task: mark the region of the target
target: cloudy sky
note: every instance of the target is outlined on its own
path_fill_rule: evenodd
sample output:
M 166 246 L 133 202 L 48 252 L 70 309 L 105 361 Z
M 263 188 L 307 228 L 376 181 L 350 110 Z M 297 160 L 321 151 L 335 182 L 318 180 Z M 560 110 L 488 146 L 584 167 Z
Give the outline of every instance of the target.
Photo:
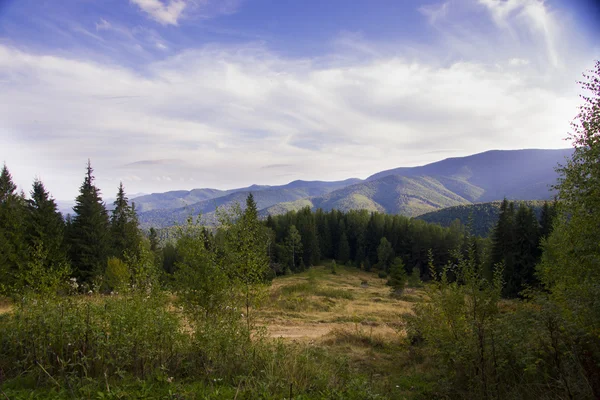
M 281 184 L 297 179 L 335 180 L 352 177 L 363 178 L 378 171 L 399 166 L 409 166 L 495 149 L 570 147 L 565 138 L 579 102 L 577 81 L 600 55 L 600 8 L 597 1 L 561 0 L 261 0 L 0 0 L 0 162 L 5 161 L 18 185 L 28 193 L 33 178 L 40 177 L 57 200 L 69 200 L 76 195 L 90 157 L 100 189 L 112 198 L 121 179 L 130 194 L 202 187 L 231 188 L 254 184 Z

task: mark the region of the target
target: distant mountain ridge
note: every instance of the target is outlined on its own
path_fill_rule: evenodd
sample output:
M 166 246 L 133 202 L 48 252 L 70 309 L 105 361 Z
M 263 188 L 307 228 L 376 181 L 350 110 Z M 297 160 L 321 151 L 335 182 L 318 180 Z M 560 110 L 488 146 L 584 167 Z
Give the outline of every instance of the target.
M 450 158 L 418 167 L 404 167 L 383 171 L 362 180 L 356 178 L 333 182 L 313 181 L 296 181 L 280 186 L 253 186 L 225 191 L 214 189 L 199 189 L 153 194 L 133 199 L 140 214 L 140 221 L 144 227 L 154 226 L 161 227 L 184 223 L 188 216 L 202 214 L 205 223 L 214 223 L 216 207 L 229 207 L 238 202 L 243 208 L 248 193 L 252 192 L 262 215 L 279 214 L 305 207 L 342 210 L 363 209 L 414 217 L 444 208 L 475 203 L 497 201 L 505 197 L 514 200 L 545 200 L 553 198 L 551 187 L 557 180 L 556 166 L 572 154 L 573 149 L 548 150 L 531 149 L 527 150 L 494 150 L 465 157 Z

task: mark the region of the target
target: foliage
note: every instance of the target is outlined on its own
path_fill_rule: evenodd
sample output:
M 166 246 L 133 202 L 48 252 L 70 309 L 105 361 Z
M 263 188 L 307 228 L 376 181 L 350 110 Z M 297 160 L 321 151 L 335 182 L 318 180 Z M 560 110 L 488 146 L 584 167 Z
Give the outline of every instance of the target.
M 405 265 L 400 257 L 395 257 L 390 268 L 389 273 L 388 285 L 390 285 L 394 294 L 400 295 L 402 292 L 407 282 L 407 277 L 405 269 Z
M 126 263 L 115 257 L 112 257 L 108 259 L 107 265 L 104 276 L 104 282 L 106 286 L 107 291 L 111 291 L 122 292 L 129 287 L 131 278 L 129 270 Z
M 390 267 L 394 259 L 394 251 L 390 242 L 384 237 L 382 237 L 380 242 L 377 248 L 377 256 L 378 262 L 377 266 L 386 272 L 390 270 Z
M 102 274 L 107 262 L 109 251 L 109 221 L 107 212 L 100 196 L 100 191 L 94 184 L 93 170 L 88 159 L 85 179 L 80 188 L 80 193 L 76 199 L 76 204 L 73 209 L 75 214 L 69 229 L 70 256 L 75 277 L 83 283 L 91 284 L 93 278 Z
M 561 175 L 558 185 L 558 198 L 557 215 L 553 231 L 545 242 L 542 262 L 539 268 L 540 277 L 545 286 L 550 291 L 552 301 L 556 303 L 564 318 L 574 329 L 573 333 L 580 343 L 580 351 L 576 352 L 578 357 L 590 358 L 584 370 L 591 382 L 596 397 L 600 396 L 600 372 L 597 366 L 600 359 L 600 307 L 598 303 L 600 296 L 600 243 L 598 239 L 600 235 L 600 61 L 596 61 L 595 69 L 584 75 L 585 80 L 581 84 L 585 92 L 577 119 L 573 122 L 570 136 L 575 150 L 571 159 L 557 170 Z

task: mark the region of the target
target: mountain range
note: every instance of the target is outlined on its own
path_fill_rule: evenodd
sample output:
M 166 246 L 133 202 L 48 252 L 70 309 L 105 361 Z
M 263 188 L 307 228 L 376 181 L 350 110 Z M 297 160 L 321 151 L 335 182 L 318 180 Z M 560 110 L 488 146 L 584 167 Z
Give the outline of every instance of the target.
M 243 208 L 247 194 L 252 193 L 262 215 L 279 214 L 305 207 L 342 210 L 363 209 L 414 217 L 448 207 L 501 200 L 505 197 L 514 200 L 544 200 L 553 198 L 551 187 L 557 180 L 556 167 L 572 154 L 572 149 L 549 150 L 529 149 L 525 150 L 494 150 L 465 157 L 450 158 L 418 167 L 403 167 L 379 172 L 363 180 L 355 178 L 333 182 L 297 180 L 282 186 L 252 186 L 224 191 L 210 188 L 150 194 L 133 198 L 143 228 L 153 227 L 163 227 L 184 223 L 189 216 L 201 214 L 204 222 L 213 224 L 216 220 L 215 211 L 217 207 L 229 208 L 238 202 Z

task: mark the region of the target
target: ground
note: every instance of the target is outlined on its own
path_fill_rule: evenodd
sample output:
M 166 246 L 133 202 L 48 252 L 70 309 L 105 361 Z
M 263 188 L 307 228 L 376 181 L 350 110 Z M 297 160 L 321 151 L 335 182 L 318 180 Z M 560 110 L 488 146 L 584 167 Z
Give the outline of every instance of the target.
M 386 279 L 381 279 L 374 273 L 369 273 L 350 267 L 337 267 L 335 275 L 328 267 L 320 266 L 303 273 L 276 278 L 269 291 L 269 296 L 259 311 L 259 321 L 266 326 L 270 336 L 303 340 L 326 339 L 329 334 L 341 331 L 359 332 L 374 337 L 393 340 L 402 334 L 402 315 L 411 312 L 412 302 L 419 299 L 419 293 L 413 289 L 407 289 L 401 299 L 392 298 L 390 287 L 386 285 Z

